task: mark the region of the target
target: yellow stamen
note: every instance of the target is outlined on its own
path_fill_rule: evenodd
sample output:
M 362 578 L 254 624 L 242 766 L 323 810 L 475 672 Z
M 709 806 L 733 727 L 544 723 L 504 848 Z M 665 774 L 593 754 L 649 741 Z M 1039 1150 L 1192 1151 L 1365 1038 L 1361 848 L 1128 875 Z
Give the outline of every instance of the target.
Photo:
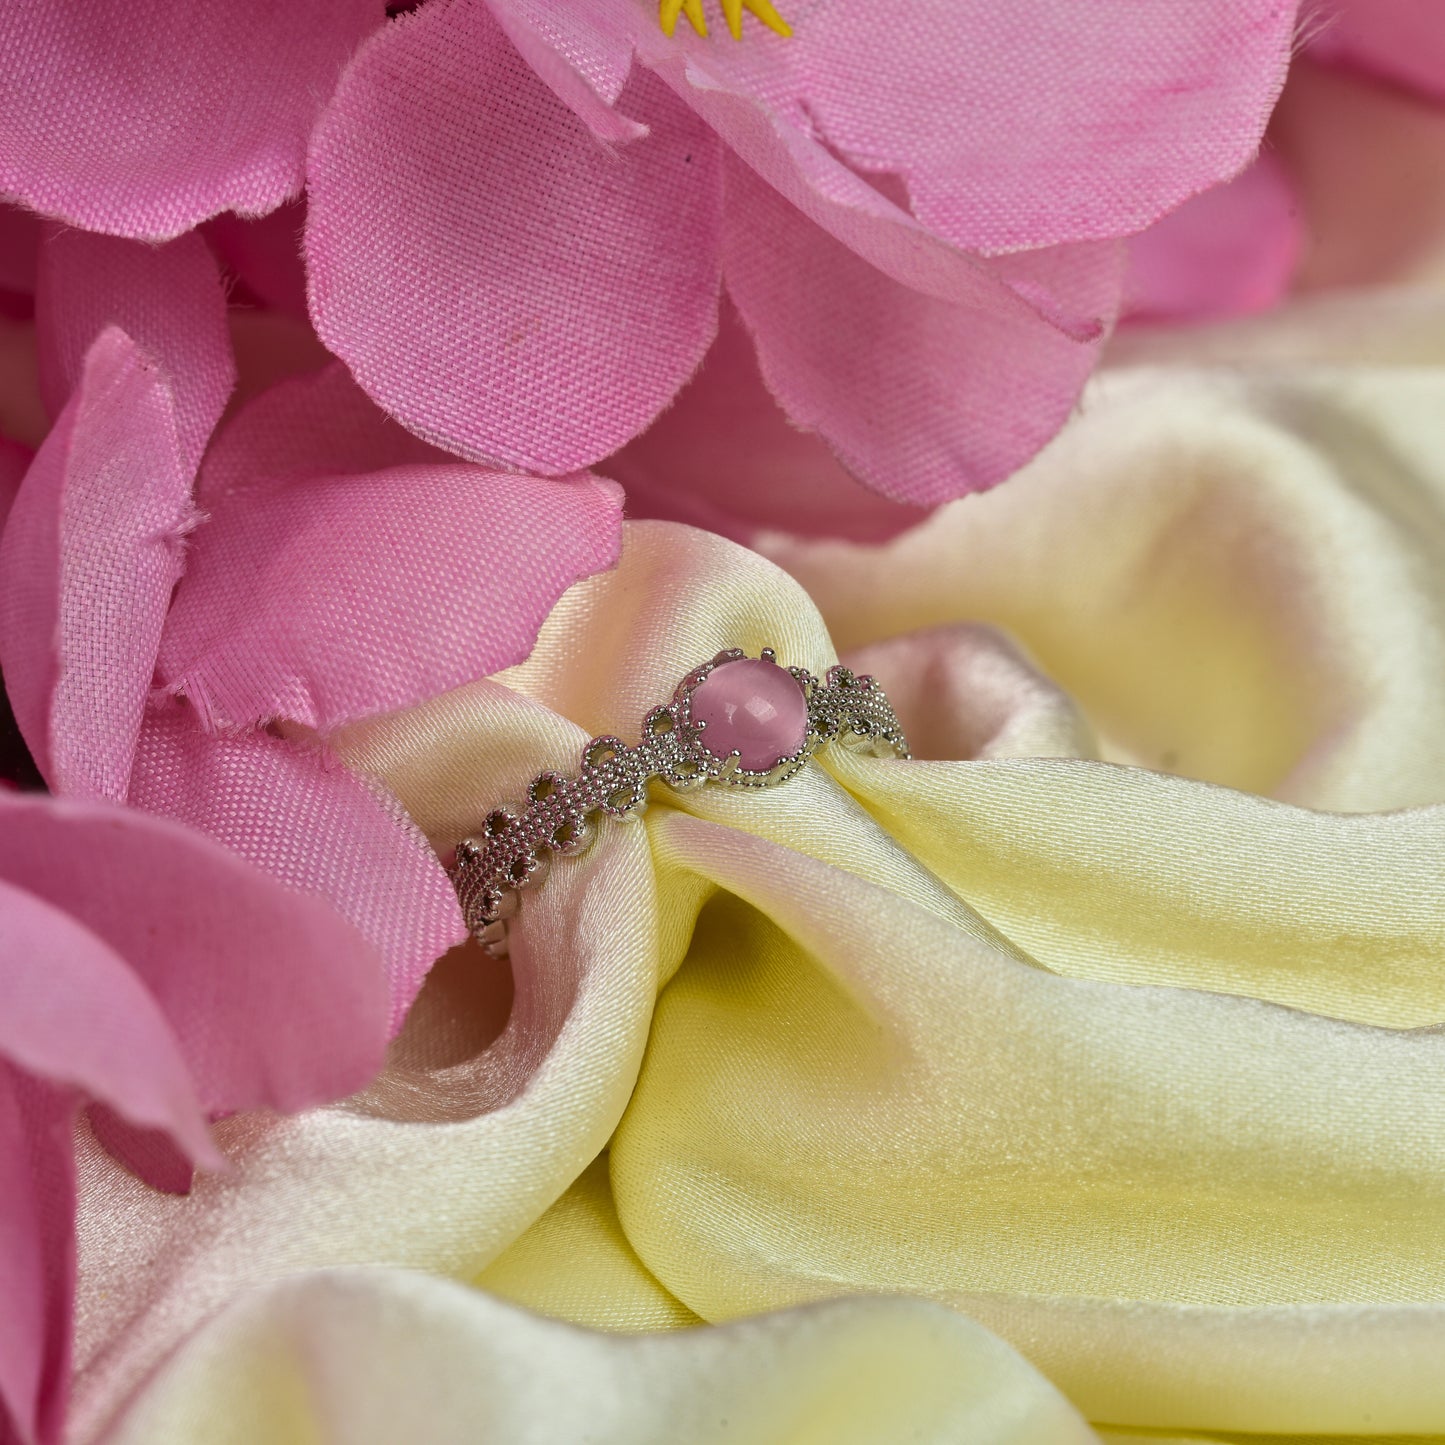
M 729 29 L 735 41 L 742 38 L 742 14 L 745 9 L 758 18 L 765 26 L 784 37 L 791 35 L 791 29 L 768 0 L 721 0 L 722 5 Z
M 665 34 L 670 37 L 674 34 L 676 24 L 679 14 L 685 11 L 690 22 L 697 33 L 702 36 L 706 36 L 707 30 L 706 18 L 702 8 L 701 0 L 660 0 L 660 23 Z
M 720 0 L 730 33 L 736 41 L 742 39 L 742 19 L 744 10 L 750 12 L 771 30 L 783 37 L 791 36 L 791 28 L 768 0 Z M 661 27 L 666 35 L 673 36 L 679 15 L 685 14 L 697 35 L 705 37 L 708 32 L 707 23 L 701 0 L 660 0 L 659 13 Z

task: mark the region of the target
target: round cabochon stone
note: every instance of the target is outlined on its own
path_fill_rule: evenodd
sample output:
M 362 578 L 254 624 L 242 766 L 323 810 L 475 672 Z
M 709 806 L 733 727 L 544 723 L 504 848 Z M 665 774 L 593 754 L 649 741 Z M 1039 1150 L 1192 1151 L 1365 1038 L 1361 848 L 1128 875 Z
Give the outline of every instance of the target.
M 722 760 L 736 750 L 741 768 L 762 773 L 800 750 L 807 739 L 808 709 L 802 686 L 785 668 L 765 659 L 739 659 L 716 666 L 691 694 L 692 719 L 707 723 L 702 742 L 709 752 Z

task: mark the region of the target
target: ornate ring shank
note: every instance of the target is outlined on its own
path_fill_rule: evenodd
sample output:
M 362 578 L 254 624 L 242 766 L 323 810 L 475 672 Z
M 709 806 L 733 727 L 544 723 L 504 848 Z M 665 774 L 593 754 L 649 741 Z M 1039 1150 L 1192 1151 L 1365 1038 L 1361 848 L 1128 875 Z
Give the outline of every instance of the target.
M 507 956 L 506 921 L 518 908 L 521 891 L 542 882 L 553 855 L 575 856 L 592 844 L 599 817 L 623 818 L 646 807 L 648 784 L 657 779 L 680 791 L 714 781 L 762 789 L 793 777 L 824 742 L 838 740 L 885 755 L 909 757 L 906 740 L 886 696 L 873 679 L 834 665 L 822 681 L 801 668 L 779 668 L 772 648 L 755 660 L 739 649 L 727 649 L 687 674 L 677 687 L 672 702 L 652 710 L 644 721 L 641 740 L 632 746 L 613 736 L 596 737 L 584 747 L 576 777 L 545 771 L 533 779 L 522 811 L 499 808 L 488 815 L 479 832 L 459 843 L 450 871 L 471 933 L 493 957 Z M 742 718 L 755 732 L 739 733 L 730 696 L 719 710 L 715 697 L 726 674 L 705 687 L 719 670 L 739 662 L 754 670 L 764 699 L 753 711 L 766 717 L 771 736 L 757 737 L 755 716 Z M 785 751 L 769 744 L 781 735 Z M 787 677 L 797 686 L 798 698 L 792 697 Z

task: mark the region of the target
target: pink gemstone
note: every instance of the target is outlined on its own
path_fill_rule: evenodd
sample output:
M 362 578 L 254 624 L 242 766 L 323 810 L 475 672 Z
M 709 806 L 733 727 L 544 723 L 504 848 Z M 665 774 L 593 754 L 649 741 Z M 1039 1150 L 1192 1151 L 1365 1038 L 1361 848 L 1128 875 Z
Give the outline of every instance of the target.
M 723 759 L 736 750 L 740 755 L 740 767 L 751 771 L 764 772 L 799 750 L 806 740 L 808 723 L 807 703 L 801 686 L 789 672 L 773 662 L 757 659 L 739 659 L 716 666 L 691 694 L 692 719 L 707 722 L 702 743 L 713 755 Z

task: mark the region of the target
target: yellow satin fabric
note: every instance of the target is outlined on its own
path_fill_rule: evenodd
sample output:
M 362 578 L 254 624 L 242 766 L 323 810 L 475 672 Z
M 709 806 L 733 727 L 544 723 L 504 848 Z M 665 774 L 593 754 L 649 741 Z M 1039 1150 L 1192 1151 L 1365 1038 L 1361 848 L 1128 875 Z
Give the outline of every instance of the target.
M 1001 489 L 954 505 L 887 548 L 777 542 L 769 551 L 805 582 L 842 650 L 965 619 L 1000 625 L 1076 703 L 1097 731 L 1102 756 L 1320 808 L 1369 811 L 1445 801 L 1445 468 L 1439 436 L 1445 380 L 1439 367 L 1405 366 L 1238 366 L 1217 369 L 1133 367 L 1102 376 L 1081 416 L 1034 464 Z M 1445 338 L 1445 310 L 1435 308 L 1436 325 Z
M 1076 1413 L 1001 1342 L 958 1314 L 918 1300 L 843 1301 L 718 1329 L 616 1337 L 537 1317 L 452 1283 L 406 1272 L 353 1270 L 305 1275 L 238 1304 L 187 1344 L 153 1383 L 112 1438 L 112 1445 L 205 1441 L 220 1445 L 308 1445 L 328 1439 L 351 1445 L 480 1445 L 680 1445 L 867 1445 L 903 1439 L 923 1445 L 1012 1445 L 1087 1445 L 1095 1438 Z
M 493 1358 L 510 1330 L 528 1332 L 530 1374 L 458 1395 L 475 1411 L 510 1408 L 616 1344 L 516 1315 L 520 1303 L 607 1331 L 716 1322 L 839 1296 L 924 1295 L 993 1330 L 929 1358 L 927 1400 L 951 1378 L 1004 1445 L 1082 1438 L 1045 1376 L 1110 1438 L 1212 1439 L 1224 1432 L 1445 1434 L 1445 867 L 1445 375 L 1420 365 L 1191 370 L 1161 360 L 1104 377 L 1076 425 L 1006 489 L 956 506 L 886 550 L 773 544 L 814 597 L 756 554 L 679 526 L 631 523 L 620 569 L 571 590 L 522 667 L 352 733 L 344 756 L 385 778 L 441 847 L 547 767 L 571 768 L 587 736 L 635 729 L 689 666 L 731 644 L 822 670 L 837 638 L 886 680 L 930 759 L 906 764 L 831 751 L 785 788 L 658 795 L 645 818 L 607 826 L 590 855 L 558 864 L 515 923 L 511 979 L 468 950 L 439 967 L 380 1084 L 352 1105 L 291 1120 L 229 1119 L 217 1131 L 236 1167 L 181 1201 L 148 1194 L 91 1150 L 84 1165 L 78 1439 L 92 1439 L 139 1378 L 208 1314 L 238 1299 L 139 1397 L 129 1431 L 182 1420 L 194 1441 L 231 1440 L 208 1400 L 250 1400 L 266 1422 L 290 1421 L 289 1379 L 323 1434 L 384 1378 L 443 1423 L 447 1350 Z M 758 1329 L 807 1339 L 802 1412 L 759 1417 L 743 1440 L 851 1439 L 815 1431 L 862 1349 L 891 1350 L 891 1302 L 864 1297 L 836 1307 L 859 1333 L 836 1347 L 809 1308 L 727 1334 L 699 1327 L 612 1359 L 631 1397 L 623 1439 L 657 1439 L 680 1398 L 705 1398 L 711 1352 Z M 361 1264 L 405 1265 L 493 1290 L 513 1305 L 410 1274 L 274 1283 L 291 1272 Z M 786 1366 L 755 1359 L 748 1377 L 764 1401 L 786 1395 Z M 862 1372 L 857 1410 L 902 1408 L 878 1375 Z
M 560 1199 L 516 1243 L 477 1275 L 474 1283 L 483 1290 L 536 1312 L 596 1329 L 640 1333 L 701 1325 L 701 1319 L 667 1291 L 640 1261 L 620 1226 L 610 1188 L 606 1155 L 594 1161 Z

